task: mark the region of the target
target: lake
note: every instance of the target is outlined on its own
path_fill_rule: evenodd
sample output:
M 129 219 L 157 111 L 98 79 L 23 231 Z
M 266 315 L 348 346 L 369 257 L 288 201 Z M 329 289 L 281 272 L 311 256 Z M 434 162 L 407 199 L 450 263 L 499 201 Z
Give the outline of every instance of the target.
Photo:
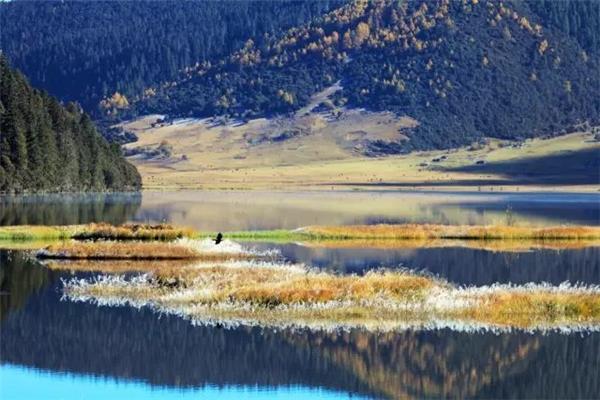
M 0 399 L 47 398 L 126 398 L 130 399 L 213 398 L 320 398 L 327 399 L 350 398 L 595 398 L 599 397 L 600 333 L 463 331 L 447 329 L 373 333 L 359 329 L 340 331 L 312 331 L 305 329 L 265 329 L 243 326 L 231 329 L 195 325 L 175 315 L 159 315 L 147 308 L 105 307 L 62 300 L 62 279 L 93 274 L 50 271 L 22 251 L 0 249 Z M 426 222 L 475 224 L 504 222 L 508 215 L 521 225 L 581 224 L 600 225 L 599 196 L 595 194 L 496 194 L 373 192 L 207 192 L 156 192 L 139 195 L 117 194 L 66 196 L 0 197 L 0 224 L 70 224 L 103 221 L 118 223 L 129 221 L 171 222 L 206 230 L 223 230 L 294 228 L 314 224 L 345 224 L 393 222 Z M 462 247 L 422 248 L 322 247 L 300 243 L 244 243 L 259 249 L 278 249 L 283 259 L 341 273 L 359 273 L 382 267 L 416 269 L 461 285 L 540 282 L 600 284 L 600 247 L 561 250 L 545 249 L 506 252 Z
M 178 192 L 145 192 L 141 194 L 40 195 L 24 196 L 0 196 L 0 225 L 43 224 L 47 225 L 84 223 L 101 221 L 120 223 L 127 221 L 150 222 L 169 222 L 209 231 L 223 231 L 265 229 L 292 229 L 308 225 L 332 225 L 394 223 L 486 224 L 505 224 L 508 214 L 514 223 L 523 225 L 598 224 L 600 220 L 600 194 L 537 193 L 474 193 L 338 191 L 332 192 L 287 192 L 235 191 L 215 192 L 182 191 Z

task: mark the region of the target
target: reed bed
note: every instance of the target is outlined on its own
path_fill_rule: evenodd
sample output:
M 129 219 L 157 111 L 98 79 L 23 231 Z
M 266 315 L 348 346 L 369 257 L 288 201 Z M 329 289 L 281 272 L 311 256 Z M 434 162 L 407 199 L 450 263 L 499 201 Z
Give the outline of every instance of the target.
M 106 275 L 91 279 L 74 279 L 63 283 L 66 298 L 76 301 L 89 301 L 104 305 L 117 305 L 150 306 L 159 312 L 176 314 L 200 324 L 247 325 L 278 327 L 304 327 L 316 329 L 359 327 L 375 330 L 392 330 L 410 327 L 450 327 L 457 329 L 472 327 L 495 329 L 600 329 L 600 287 L 532 285 L 516 286 L 506 285 L 462 288 L 434 278 L 407 271 L 376 271 L 361 275 L 340 275 L 308 269 L 302 266 L 252 261 L 231 261 L 214 263 L 197 263 L 178 268 L 163 268 L 129 278 L 122 276 Z
M 539 228 L 529 227 L 499 226 L 438 225 L 426 224 L 410 224 L 394 225 L 380 224 L 378 225 L 329 226 L 310 226 L 302 229 L 301 233 L 318 240 L 331 239 L 343 240 L 348 239 L 418 239 L 422 240 L 431 239 L 487 240 L 519 240 L 523 239 L 544 241 L 551 240 L 589 240 L 600 239 L 600 227 L 592 226 L 564 226 Z
M 539 243 L 553 242 L 557 245 L 579 242 L 593 242 L 596 246 L 600 240 L 600 227 L 592 226 L 525 227 L 503 226 L 465 226 L 422 224 L 407 224 L 389 225 L 374 225 L 332 226 L 310 226 L 293 230 L 242 231 L 225 233 L 225 238 L 253 241 L 289 242 L 296 241 L 393 240 L 400 241 L 407 240 L 422 241 L 441 240 L 490 241 L 535 241 Z M 171 241 L 184 238 L 203 238 L 207 236 L 215 237 L 215 233 L 200 233 L 189 228 L 177 227 L 166 224 L 151 225 L 139 224 L 129 224 L 117 226 L 106 224 L 90 224 L 67 226 L 22 226 L 0 227 L 0 241 L 61 240 L 69 239 L 86 240 L 124 240 Z
M 109 260 L 87 259 L 50 259 L 42 262 L 49 269 L 59 271 L 94 272 L 109 274 L 117 274 L 133 272 L 148 272 L 159 275 L 160 271 L 178 269 L 183 269 L 193 261 L 187 259 L 171 260 L 135 260 L 129 259 Z
M 81 240 L 135 240 L 170 241 L 186 237 L 191 237 L 195 235 L 194 229 L 183 227 L 177 227 L 167 224 L 158 224 L 154 225 L 146 224 L 127 224 L 116 226 L 103 223 L 98 224 L 91 224 L 82 226 L 71 238 Z
M 496 252 L 524 252 L 541 249 L 554 250 L 577 249 L 582 249 L 588 247 L 600 247 L 600 239 L 568 240 L 534 240 L 528 239 L 514 240 L 510 239 L 504 240 L 472 240 L 450 239 L 345 239 L 341 240 L 335 239 L 322 239 L 324 240 L 305 241 L 300 243 L 306 247 L 321 248 L 360 248 L 383 249 L 395 249 L 438 248 L 459 247 L 471 249 L 484 250 Z
M 0 240 L 5 241 L 21 241 L 40 240 L 44 239 L 49 240 L 63 240 L 67 239 L 86 240 L 126 240 L 171 241 L 186 237 L 195 237 L 197 234 L 193 229 L 184 227 L 177 227 L 167 224 L 135 224 L 113 225 L 102 223 L 94 223 L 83 225 L 51 226 L 35 226 L 25 225 L 0 227 Z
M 236 259 L 252 259 L 261 254 L 247 252 L 241 246 L 227 241 L 218 246 L 212 244 L 211 240 L 203 241 L 197 241 L 181 239 L 174 242 L 141 242 L 127 241 L 123 242 L 113 241 L 70 241 L 52 244 L 40 250 L 36 254 L 37 258 L 47 259 L 104 260 L 184 260 L 221 261 Z

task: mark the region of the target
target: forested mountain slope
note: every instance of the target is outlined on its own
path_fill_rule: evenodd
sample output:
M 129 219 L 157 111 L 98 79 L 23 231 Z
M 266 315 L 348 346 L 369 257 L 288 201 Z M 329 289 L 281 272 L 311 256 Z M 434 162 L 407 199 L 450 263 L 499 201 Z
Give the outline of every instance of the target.
M 106 115 L 119 118 L 158 112 L 172 117 L 226 115 L 247 119 L 295 111 L 307 104 L 312 95 L 340 81 L 341 89 L 330 98 L 338 109 L 361 107 L 375 111 L 387 110 L 416 119 L 419 123 L 405 141 L 391 145 L 382 143 L 380 151 L 401 152 L 417 149 L 454 147 L 486 137 L 513 139 L 560 133 L 584 122 L 596 123 L 600 114 L 600 81 L 598 53 L 593 48 L 599 34 L 589 31 L 594 28 L 579 24 L 572 29 L 561 25 L 558 17 L 593 10 L 593 3 L 564 9 L 531 1 L 440 0 L 434 1 L 400 1 L 385 0 L 377 2 L 355 1 L 338 8 L 307 24 L 295 27 L 280 35 L 260 42 L 248 40 L 242 49 L 216 62 L 202 64 L 190 69 L 178 80 L 150 88 L 127 107 L 120 107 L 114 102 L 104 102 Z
M 76 105 L 72 103 L 64 107 L 55 99 L 44 92 L 32 88 L 23 75 L 10 67 L 5 57 L 0 53 L 0 192 L 71 191 L 138 190 L 141 185 L 141 179 L 135 167 L 125 161 L 118 146 L 109 144 L 97 132 L 90 118 Z
M 540 16 L 546 25 L 551 25 L 570 35 L 575 38 L 584 49 L 591 52 L 596 52 L 600 51 L 600 2 L 596 0 L 537 0 L 528 2 L 529 7 Z
M 88 111 L 93 111 L 103 97 L 119 93 L 121 102 L 131 95 L 159 82 L 174 79 L 183 68 L 227 54 L 240 48 L 249 36 L 259 40 L 266 35 L 303 23 L 342 3 L 338 0 L 282 1 L 278 0 L 245 1 L 231 0 L 215 1 L 209 0 L 187 1 L 172 0 L 154 1 L 107 0 L 83 1 L 18 1 L 0 2 L 0 46 L 13 65 L 29 77 L 33 85 L 46 90 L 63 101 L 77 101 Z

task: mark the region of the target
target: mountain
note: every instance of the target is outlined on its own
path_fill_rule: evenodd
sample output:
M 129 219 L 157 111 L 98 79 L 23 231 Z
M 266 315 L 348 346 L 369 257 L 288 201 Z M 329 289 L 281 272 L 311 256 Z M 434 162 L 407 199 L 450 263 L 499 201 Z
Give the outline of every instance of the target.
M 0 192 L 73 191 L 138 190 L 141 185 L 141 179 L 135 167 L 125 161 L 118 146 L 109 144 L 98 133 L 88 115 L 82 112 L 78 106 L 70 102 L 65 108 L 55 99 L 44 92 L 32 88 L 23 75 L 10 67 L 6 58 L 0 53 Z
M 594 30 L 600 17 L 593 12 L 597 2 L 559 2 L 468 0 L 406 1 L 386 0 L 371 2 L 357 0 L 339 7 L 308 23 L 294 27 L 279 35 L 258 41 L 249 39 L 241 49 L 223 58 L 188 68 L 180 78 L 150 88 L 124 105 L 118 98 L 107 99 L 102 105 L 108 118 L 126 118 L 153 113 L 165 114 L 171 117 L 204 117 L 222 115 L 248 120 L 287 114 L 302 109 L 321 91 L 336 88 L 317 109 L 333 110 L 333 117 L 350 109 L 362 108 L 372 111 L 388 111 L 417 120 L 416 127 L 405 133 L 405 139 L 396 142 L 374 141 L 366 151 L 370 154 L 397 153 L 420 149 L 456 147 L 489 137 L 504 139 L 519 139 L 559 134 L 599 122 L 600 110 L 600 59 L 596 46 L 600 34 Z
M 169 0 L 163 1 L 131 0 L 69 1 L 18 1 L 0 2 L 0 24 L 2 31 L 0 46 L 13 65 L 29 77 L 33 85 L 46 90 L 63 101 L 77 101 L 89 112 L 93 112 L 101 99 L 116 94 L 123 100 L 148 86 L 176 78 L 182 69 L 218 57 L 222 57 L 241 47 L 248 37 L 258 39 L 306 22 L 340 4 L 340 0 L 295 1 L 266 0 L 262 1 L 212 0 L 189 1 Z

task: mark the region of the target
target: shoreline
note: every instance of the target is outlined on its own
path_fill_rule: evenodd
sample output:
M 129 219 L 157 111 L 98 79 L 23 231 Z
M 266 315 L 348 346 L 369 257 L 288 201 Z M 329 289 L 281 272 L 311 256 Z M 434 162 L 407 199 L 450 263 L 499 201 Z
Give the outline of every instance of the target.
M 399 247 L 461 247 L 512 250 L 522 250 L 528 248 L 572 248 L 600 246 L 600 226 L 560 226 L 538 227 L 491 225 L 390 224 L 371 225 L 311 226 L 295 229 L 257 230 L 223 232 L 226 239 L 250 242 L 302 243 L 306 245 L 330 247 L 356 245 L 368 245 L 382 248 Z M 0 248 L 33 248 L 27 243 L 35 244 L 38 248 L 60 242 L 87 243 L 95 242 L 116 245 L 128 243 L 161 243 L 168 244 L 181 239 L 203 239 L 215 237 L 218 232 L 200 231 L 185 227 L 180 227 L 163 224 L 154 225 L 128 224 L 117 226 L 106 224 L 90 224 L 86 225 L 44 226 L 27 225 L 0 227 Z

